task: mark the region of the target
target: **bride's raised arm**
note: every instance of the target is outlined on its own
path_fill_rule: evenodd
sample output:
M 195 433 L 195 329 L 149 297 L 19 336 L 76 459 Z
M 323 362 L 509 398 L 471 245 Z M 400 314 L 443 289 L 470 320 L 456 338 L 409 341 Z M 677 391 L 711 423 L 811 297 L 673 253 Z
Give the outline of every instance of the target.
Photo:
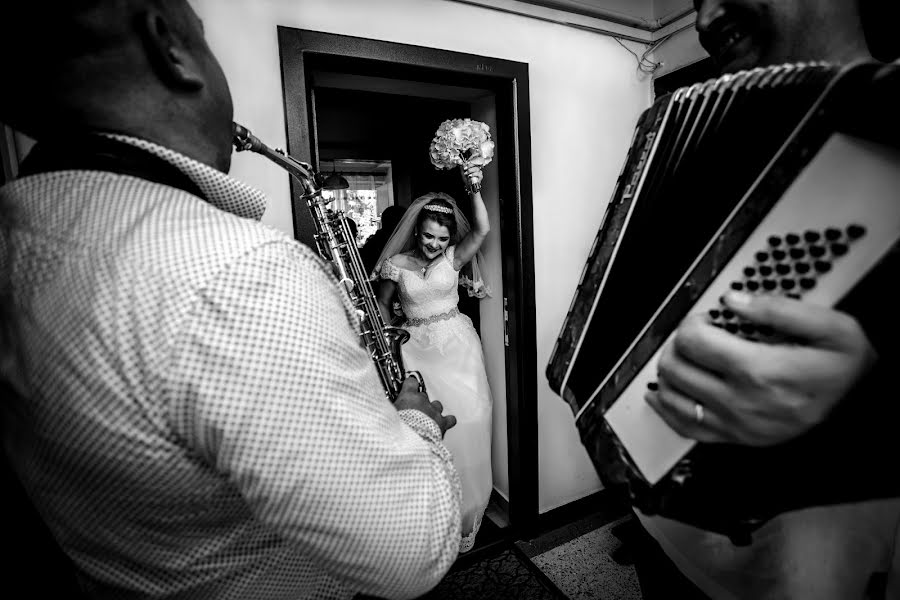
M 454 255 L 454 269 L 459 270 L 475 256 L 490 230 L 490 225 L 486 208 L 480 191 L 476 191 L 469 194 L 472 205 L 474 223 L 472 229 L 457 243 Z M 463 175 L 465 179 L 480 184 L 483 177 L 481 166 L 477 164 L 470 164 Z

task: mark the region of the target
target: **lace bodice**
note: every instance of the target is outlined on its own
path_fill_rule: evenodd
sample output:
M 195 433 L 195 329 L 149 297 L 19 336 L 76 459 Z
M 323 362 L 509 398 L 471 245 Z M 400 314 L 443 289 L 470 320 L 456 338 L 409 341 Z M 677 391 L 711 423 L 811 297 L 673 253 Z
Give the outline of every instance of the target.
M 397 267 L 390 259 L 386 260 L 382 268 L 382 277 L 397 282 L 402 309 L 409 319 L 421 319 L 445 313 L 456 307 L 458 303 L 458 272 L 453 268 L 454 246 L 449 246 L 442 257 L 436 261 L 424 274 L 420 271 L 413 271 Z

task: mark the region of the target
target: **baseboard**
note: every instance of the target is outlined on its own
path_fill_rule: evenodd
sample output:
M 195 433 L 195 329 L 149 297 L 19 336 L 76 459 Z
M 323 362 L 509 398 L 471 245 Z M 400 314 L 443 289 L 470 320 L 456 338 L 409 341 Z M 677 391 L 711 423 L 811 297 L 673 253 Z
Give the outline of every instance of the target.
M 490 496 L 490 502 L 495 504 L 502 510 L 508 514 L 509 512 L 509 503 L 508 499 L 503 496 L 498 490 L 492 489 Z
M 629 512 L 630 507 L 622 502 L 620 497 L 606 489 L 604 489 L 590 495 L 551 510 L 538 516 L 538 528 L 542 533 L 584 518 L 600 515 L 605 518 L 606 522 L 610 522 L 623 516 Z

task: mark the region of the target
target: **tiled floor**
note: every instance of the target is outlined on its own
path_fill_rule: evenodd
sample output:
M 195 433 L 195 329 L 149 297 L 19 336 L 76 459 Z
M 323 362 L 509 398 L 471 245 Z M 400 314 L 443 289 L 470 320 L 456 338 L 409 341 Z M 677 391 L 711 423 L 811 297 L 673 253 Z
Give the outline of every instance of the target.
M 510 538 L 502 510 L 491 506 L 474 550 L 462 556 L 443 582 L 422 600 L 522 600 L 534 598 L 542 600 L 661 600 L 675 597 L 693 600 L 704 598 L 674 568 L 655 543 L 640 527 L 627 508 L 608 503 L 594 510 L 548 526 L 534 539 L 518 540 Z
M 614 535 L 613 528 L 631 518 L 627 516 L 600 527 L 533 557 L 532 562 L 544 573 L 572 600 L 643 600 L 636 568 L 633 564 L 621 564 L 613 558 L 614 553 L 622 547 L 622 541 Z

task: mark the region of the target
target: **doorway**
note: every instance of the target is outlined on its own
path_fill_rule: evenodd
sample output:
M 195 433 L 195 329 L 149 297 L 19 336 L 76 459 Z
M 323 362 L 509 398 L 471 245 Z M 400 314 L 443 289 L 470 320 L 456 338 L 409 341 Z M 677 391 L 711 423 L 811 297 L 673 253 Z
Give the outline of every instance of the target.
M 523 536 L 535 528 L 538 515 L 537 384 L 529 128 L 528 75 L 526 64 L 429 48 L 289 28 L 278 27 L 289 154 L 317 166 L 320 172 L 353 178 L 353 167 L 341 171 L 343 165 L 380 164 L 386 176 L 378 180 L 382 199 L 389 189 L 392 202 L 404 207 L 421 194 L 431 191 L 444 191 L 457 198 L 466 198 L 458 171 L 439 171 L 430 164 L 427 149 L 441 121 L 467 117 L 489 124 L 496 147 L 495 159 L 485 170 L 486 185 L 482 192 L 491 220 L 491 233 L 482 247 L 493 296 L 481 301 L 461 302 L 460 309 L 471 316 L 481 337 L 494 404 L 492 463 L 496 503 L 511 531 Z M 314 227 L 295 181 L 291 182 L 295 238 L 314 247 Z M 357 214 L 367 211 L 356 206 Z

